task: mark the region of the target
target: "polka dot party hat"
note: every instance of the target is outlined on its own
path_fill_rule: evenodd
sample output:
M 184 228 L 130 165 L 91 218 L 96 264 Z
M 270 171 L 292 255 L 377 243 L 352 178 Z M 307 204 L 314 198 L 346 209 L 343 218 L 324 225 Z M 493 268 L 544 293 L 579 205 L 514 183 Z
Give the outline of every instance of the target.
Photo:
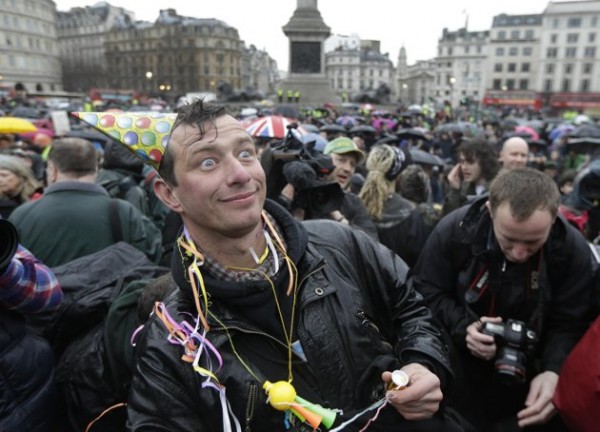
M 168 142 L 171 130 L 177 114 L 173 113 L 139 112 L 72 112 L 73 116 L 92 126 L 114 140 L 123 144 L 146 163 L 158 170 L 163 154 Z

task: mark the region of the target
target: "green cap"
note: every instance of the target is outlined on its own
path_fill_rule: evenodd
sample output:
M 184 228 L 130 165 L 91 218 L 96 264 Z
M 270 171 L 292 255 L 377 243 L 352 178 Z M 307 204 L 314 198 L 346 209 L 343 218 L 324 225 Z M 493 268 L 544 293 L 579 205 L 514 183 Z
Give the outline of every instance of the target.
M 355 153 L 357 156 L 358 162 L 360 162 L 364 159 L 365 155 L 363 151 L 359 149 L 357 145 L 350 138 L 346 137 L 339 137 L 329 142 L 326 146 L 325 145 L 324 154 L 329 154 L 333 153 L 338 154 Z

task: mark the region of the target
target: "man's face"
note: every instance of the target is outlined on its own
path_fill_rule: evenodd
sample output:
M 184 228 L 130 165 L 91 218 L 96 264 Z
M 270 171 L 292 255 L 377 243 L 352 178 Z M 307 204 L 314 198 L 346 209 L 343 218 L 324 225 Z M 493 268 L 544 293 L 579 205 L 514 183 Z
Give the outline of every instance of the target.
M 467 160 L 463 154 L 461 153 L 459 157 L 459 162 L 464 181 L 475 183 L 479 181 L 481 177 L 481 168 L 478 159 Z
M 523 221 L 518 221 L 514 219 L 511 213 L 509 203 L 503 203 L 496 210 L 495 214 L 490 213 L 492 217 L 494 233 L 500 247 L 508 261 L 516 263 L 523 263 L 538 252 L 545 243 L 549 235 L 554 219 L 548 210 L 537 210 L 527 219 Z M 491 208 L 487 202 L 488 210 Z
M 499 159 L 505 169 L 511 170 L 517 168 L 522 168 L 526 166 L 528 157 L 528 145 L 526 141 L 520 138 L 511 138 L 504 143 Z
M 5 195 L 11 197 L 17 194 L 21 186 L 21 179 L 15 174 L 12 171 L 4 169 L 0 169 L 0 193 Z
M 343 190 L 348 186 L 355 171 L 358 159 L 356 153 L 351 153 L 341 154 L 331 153 L 332 161 L 335 167 L 334 171 L 329 175 L 328 180 L 337 182 Z
M 178 185 L 171 188 L 171 197 L 176 198 L 172 202 L 181 204 L 173 209 L 180 213 L 196 242 L 216 235 L 232 238 L 242 236 L 252 231 L 259 224 L 266 194 L 265 174 L 258 160 L 252 138 L 244 129 L 237 120 L 225 114 L 216 119 L 217 133 L 210 123 L 206 123 L 206 132 L 204 137 L 200 140 L 198 129 L 191 125 L 182 124 L 173 131 L 169 143 L 169 149 L 173 154 L 175 160 L 174 169 Z

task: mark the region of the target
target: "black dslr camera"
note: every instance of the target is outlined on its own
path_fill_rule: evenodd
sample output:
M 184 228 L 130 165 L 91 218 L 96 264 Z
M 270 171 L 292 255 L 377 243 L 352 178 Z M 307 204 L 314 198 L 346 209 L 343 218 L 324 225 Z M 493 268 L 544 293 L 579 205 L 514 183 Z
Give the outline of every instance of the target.
M 526 373 L 527 355 L 531 354 L 534 350 L 538 340 L 538 336 L 536 332 L 528 328 L 524 322 L 516 320 L 509 319 L 504 323 L 497 323 L 485 322 L 482 327 L 481 332 L 485 334 L 493 336 L 498 347 L 495 363 L 495 369 L 502 381 L 508 384 L 520 384 L 525 382 L 526 378 Z
M 0 272 L 1 274 L 11 261 L 18 247 L 19 239 L 17 231 L 13 224 L 6 220 L 0 219 Z
M 315 143 L 309 143 L 305 146 L 296 136 L 293 131 L 298 125 L 294 123 L 287 126 L 288 130 L 286 137 L 282 142 L 274 146 L 268 151 L 263 152 L 262 163 L 267 173 L 267 196 L 285 205 L 290 211 L 299 208 L 304 210 L 306 219 L 325 217 L 330 213 L 341 208 L 344 194 L 337 182 L 326 182 L 325 177 L 333 172 L 335 168 L 330 156 L 325 155 L 313 149 Z M 288 182 L 294 187 L 295 195 L 291 203 L 282 202 L 280 195 L 283 188 Z

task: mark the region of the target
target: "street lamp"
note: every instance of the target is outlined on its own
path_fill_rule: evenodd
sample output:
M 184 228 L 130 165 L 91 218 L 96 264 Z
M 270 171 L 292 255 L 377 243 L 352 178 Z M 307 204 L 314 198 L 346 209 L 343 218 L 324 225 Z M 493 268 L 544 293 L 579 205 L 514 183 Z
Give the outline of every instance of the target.
M 145 75 L 147 79 L 147 85 L 145 86 L 144 87 L 149 90 L 152 90 L 152 86 L 151 81 L 153 77 L 153 72 L 151 71 L 147 71 L 145 74 Z
M 450 87 L 450 102 L 452 107 L 454 107 L 454 87 L 456 82 L 456 78 L 453 76 L 452 75 L 449 79 Z

